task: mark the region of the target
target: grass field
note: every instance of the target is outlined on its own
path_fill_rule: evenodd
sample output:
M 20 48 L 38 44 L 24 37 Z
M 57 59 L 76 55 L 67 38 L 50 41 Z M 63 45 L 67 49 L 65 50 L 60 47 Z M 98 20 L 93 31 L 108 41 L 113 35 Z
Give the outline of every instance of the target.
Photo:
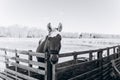
M 103 48 L 109 46 L 117 45 L 120 44 L 120 39 L 75 39 L 67 38 L 63 38 L 62 41 L 62 47 L 60 53 L 75 51 L 81 51 L 93 49 L 99 48 Z M 8 48 L 12 49 L 25 50 L 31 50 L 36 51 L 36 49 L 38 45 L 38 43 L 40 39 L 38 38 L 0 38 L 0 48 Z

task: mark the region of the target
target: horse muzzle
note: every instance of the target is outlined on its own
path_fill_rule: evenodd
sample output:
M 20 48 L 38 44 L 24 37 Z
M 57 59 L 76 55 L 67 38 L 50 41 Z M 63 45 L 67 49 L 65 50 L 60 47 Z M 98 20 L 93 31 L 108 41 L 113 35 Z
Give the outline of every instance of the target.
M 58 58 L 59 51 L 52 50 L 49 52 L 50 56 L 50 62 L 51 60 L 52 64 L 56 64 L 58 61 L 59 56 Z

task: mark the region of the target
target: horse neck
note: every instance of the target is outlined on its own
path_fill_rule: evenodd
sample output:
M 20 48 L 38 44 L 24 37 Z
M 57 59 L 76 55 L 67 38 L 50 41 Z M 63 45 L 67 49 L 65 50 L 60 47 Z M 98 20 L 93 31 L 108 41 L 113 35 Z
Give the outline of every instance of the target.
M 37 52 L 44 53 L 45 52 L 44 48 L 45 50 L 45 45 L 47 41 L 47 36 L 43 41 L 39 41 L 39 45 L 36 51 Z

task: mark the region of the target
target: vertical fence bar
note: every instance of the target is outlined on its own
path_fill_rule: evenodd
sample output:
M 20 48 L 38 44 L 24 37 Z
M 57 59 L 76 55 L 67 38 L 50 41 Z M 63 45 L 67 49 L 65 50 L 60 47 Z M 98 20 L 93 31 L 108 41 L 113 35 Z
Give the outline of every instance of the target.
M 52 80 L 52 65 L 50 61 L 50 54 L 46 52 L 46 59 L 47 67 L 46 65 L 47 71 L 47 76 L 45 78 L 47 77 L 47 80 Z
M 47 61 L 48 63 L 47 58 L 47 53 L 45 53 L 45 65 L 46 63 L 45 70 L 45 80 L 47 80 L 48 76 L 48 72 L 47 67 L 48 64 Z
M 120 44 L 118 47 L 118 57 L 120 57 Z
M 118 50 L 118 45 L 116 48 L 115 46 L 116 52 L 116 56 L 118 59 L 119 55 Z
M 19 56 L 17 52 L 17 50 L 15 50 L 15 59 L 17 64 L 19 64 L 19 62 L 17 58 L 19 58 Z M 18 67 L 16 65 L 15 67 L 15 71 L 17 72 L 18 71 Z M 16 74 L 16 80 L 19 80 L 17 78 L 18 76 Z
M 91 51 L 89 54 L 89 61 L 91 61 L 93 56 Z
M 117 54 L 118 52 L 117 59 L 119 56 L 119 46 L 117 49 Z
M 28 52 L 28 60 L 32 61 L 32 57 Z M 32 67 L 32 64 L 29 63 L 29 67 Z M 29 50 L 29 52 L 32 52 L 32 50 Z
M 107 59 L 109 63 L 110 59 L 110 51 L 109 50 L 111 49 L 107 48 Z
M 97 58 L 99 62 L 98 63 L 98 67 L 102 67 L 100 69 L 100 80 L 103 80 L 102 69 L 103 71 L 103 67 L 102 60 L 103 62 L 102 57 L 103 51 L 101 49 L 99 52 L 98 50 L 97 57 Z
M 113 54 L 115 60 L 116 57 L 116 50 L 115 52 L 116 47 L 113 47 L 113 52 L 114 56 Z
M 19 56 L 17 52 L 17 50 L 15 50 L 15 51 L 16 63 L 20 64 L 18 63 L 20 62 L 16 59 L 19 58 Z
M 119 56 L 119 46 L 117 49 L 117 53 L 116 58 L 120 57 Z
M 7 57 L 7 51 L 5 49 L 5 58 L 6 68 L 10 67 L 9 66 L 8 61 L 9 63 L 9 59 Z
M 97 55 L 97 59 L 102 59 L 102 50 L 98 51 Z
M 118 53 L 118 52 L 117 48 L 118 50 L 118 45 L 115 49 L 116 53 L 115 57 L 118 58 L 116 57 Z
M 31 57 L 30 52 L 32 52 L 32 50 L 29 50 L 28 53 L 28 60 L 31 61 L 32 61 L 32 55 Z M 31 71 L 28 70 L 28 76 L 31 76 Z M 28 66 L 31 67 L 32 67 L 32 65 L 29 61 L 28 63 Z
M 52 80 L 56 80 L 56 75 L 55 64 L 53 64 L 52 67 Z
M 73 56 L 75 63 L 77 63 L 77 55 L 75 53 Z
M 51 54 L 50 60 L 52 65 L 52 77 L 51 75 L 52 79 L 50 80 L 57 80 L 56 74 L 56 70 L 55 66 L 58 62 L 59 56 L 58 58 L 58 54 Z

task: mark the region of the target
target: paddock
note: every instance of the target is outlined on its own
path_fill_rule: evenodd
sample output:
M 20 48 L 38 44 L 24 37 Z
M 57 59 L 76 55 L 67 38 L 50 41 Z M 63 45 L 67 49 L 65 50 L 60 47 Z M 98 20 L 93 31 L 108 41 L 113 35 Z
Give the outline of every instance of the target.
M 73 59 L 71 60 L 65 61 L 60 63 L 52 64 L 50 60 L 51 58 L 52 57 L 48 57 L 47 53 L 39 53 L 33 52 L 30 50 L 26 51 L 22 50 L 17 50 L 2 48 L 0 48 L 0 51 L 4 53 L 3 55 L 0 55 L 1 58 L 3 58 L 0 62 L 4 63 L 6 68 L 2 71 L 4 72 L 0 72 L 0 78 L 4 80 L 113 80 L 114 76 L 114 75 L 119 76 L 120 72 L 119 72 L 120 50 L 120 46 L 118 45 L 116 46 L 109 47 L 93 50 L 82 51 L 76 52 L 62 53 L 57 56 L 59 56 L 58 59 L 62 58 L 73 57 Z M 33 59 L 35 57 L 40 57 L 45 59 L 45 61 L 44 63 L 40 62 L 38 62 Z M 79 57 L 82 55 L 88 55 L 89 57 L 90 58 Z M 23 58 L 18 55 L 25 55 L 26 57 L 27 58 Z M 10 53 L 12 53 L 15 55 L 11 56 L 7 55 Z M 38 69 L 37 67 L 39 66 L 43 68 L 44 69 Z M 115 73 L 115 74 L 113 73 L 114 71 Z M 118 80 L 118 78 L 116 79 Z M 97 56 L 94 56 L 95 55 Z

